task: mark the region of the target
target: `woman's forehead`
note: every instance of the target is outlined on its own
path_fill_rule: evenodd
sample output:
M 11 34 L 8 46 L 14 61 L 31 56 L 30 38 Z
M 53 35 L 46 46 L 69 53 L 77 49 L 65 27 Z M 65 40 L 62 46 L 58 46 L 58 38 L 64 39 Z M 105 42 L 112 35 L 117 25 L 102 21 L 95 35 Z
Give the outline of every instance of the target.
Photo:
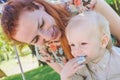
M 34 17 L 33 14 L 29 13 L 30 12 L 26 12 L 22 14 L 21 14 L 20 18 L 19 16 L 18 25 L 16 30 L 16 34 L 14 35 L 14 39 L 15 39 L 22 42 L 29 42 L 35 34 L 36 34 L 38 25 L 38 21 L 37 17 Z
M 35 34 L 36 36 L 37 28 L 36 26 L 26 26 L 22 25 L 24 26 L 18 26 L 17 31 L 16 29 L 16 34 L 14 36 L 15 39 L 22 42 L 26 42 L 29 43 L 33 37 Z

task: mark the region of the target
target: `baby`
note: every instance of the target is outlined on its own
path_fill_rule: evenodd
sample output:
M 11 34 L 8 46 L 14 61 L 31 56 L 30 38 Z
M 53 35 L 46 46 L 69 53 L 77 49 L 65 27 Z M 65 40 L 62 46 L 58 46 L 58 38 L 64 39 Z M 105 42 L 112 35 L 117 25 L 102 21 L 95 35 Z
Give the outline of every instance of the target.
M 93 11 L 87 11 L 89 12 L 85 12 L 74 17 L 70 20 L 66 29 L 66 34 L 68 41 L 69 44 L 71 48 L 72 55 L 76 58 L 82 56 L 86 56 L 86 59 L 84 63 L 82 64 L 86 65 L 89 71 L 91 77 L 92 78 L 87 80 L 120 80 L 120 49 L 112 45 L 111 36 L 109 28 L 109 24 L 107 20 L 101 15 L 100 14 Z M 70 62 L 71 64 L 76 61 L 73 59 L 75 61 L 69 61 L 68 64 L 66 64 L 61 73 L 61 75 L 66 75 L 64 78 L 67 80 L 71 80 L 71 75 L 72 77 L 73 73 L 68 73 L 67 75 L 63 73 L 65 70 L 64 68 L 68 69 L 67 68 L 67 67 L 70 68 Z M 74 66 L 76 67 L 71 69 L 78 69 L 76 68 L 79 67 L 79 68 L 77 68 L 83 70 L 80 67 L 81 65 L 77 66 Z M 60 79 L 64 80 L 63 77 Z M 79 76 L 81 75 L 78 75 L 75 77 Z M 68 72 L 70 70 L 69 68 Z M 71 67 L 73 67 L 72 65 Z

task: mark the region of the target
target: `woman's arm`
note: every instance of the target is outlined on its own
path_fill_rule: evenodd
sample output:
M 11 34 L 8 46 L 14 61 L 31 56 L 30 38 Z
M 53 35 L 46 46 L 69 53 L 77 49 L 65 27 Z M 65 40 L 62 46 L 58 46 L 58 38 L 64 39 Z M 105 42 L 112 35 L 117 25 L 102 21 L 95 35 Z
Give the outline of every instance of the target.
M 100 13 L 104 16 L 106 17 L 110 24 L 110 28 L 111 32 L 113 35 L 114 36 L 120 41 L 120 18 L 118 14 L 103 0 L 97 0 L 97 4 L 95 6 L 94 10 Z

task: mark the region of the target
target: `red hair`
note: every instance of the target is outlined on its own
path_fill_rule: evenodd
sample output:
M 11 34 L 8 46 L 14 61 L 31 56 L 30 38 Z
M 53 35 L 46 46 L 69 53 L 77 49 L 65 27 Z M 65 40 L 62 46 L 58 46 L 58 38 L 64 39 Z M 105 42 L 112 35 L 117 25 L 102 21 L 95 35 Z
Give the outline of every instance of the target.
M 17 27 L 20 13 L 24 10 L 32 11 L 40 8 L 39 7 L 39 6 L 33 3 L 35 2 L 40 4 L 44 6 L 46 12 L 49 14 L 55 19 L 57 26 L 60 30 L 62 34 L 61 38 L 60 40 L 63 48 L 68 59 L 71 59 L 73 57 L 70 52 L 70 46 L 69 48 L 68 44 L 65 34 L 65 28 L 70 17 L 71 16 L 65 8 L 60 6 L 51 4 L 43 0 L 12 0 L 8 1 L 6 5 L 5 4 L 4 8 L 1 21 L 3 29 L 7 36 L 11 39 L 14 39 L 12 38 L 16 33 Z

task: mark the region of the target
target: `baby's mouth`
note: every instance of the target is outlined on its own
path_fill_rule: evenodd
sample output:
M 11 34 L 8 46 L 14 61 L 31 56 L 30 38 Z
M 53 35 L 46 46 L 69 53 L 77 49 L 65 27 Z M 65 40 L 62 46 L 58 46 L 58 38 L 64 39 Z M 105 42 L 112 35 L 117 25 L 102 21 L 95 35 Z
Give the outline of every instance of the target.
M 87 56 L 88 55 L 83 55 L 85 56 L 79 56 L 79 58 L 77 63 L 80 65 L 86 64 L 85 63 Z

